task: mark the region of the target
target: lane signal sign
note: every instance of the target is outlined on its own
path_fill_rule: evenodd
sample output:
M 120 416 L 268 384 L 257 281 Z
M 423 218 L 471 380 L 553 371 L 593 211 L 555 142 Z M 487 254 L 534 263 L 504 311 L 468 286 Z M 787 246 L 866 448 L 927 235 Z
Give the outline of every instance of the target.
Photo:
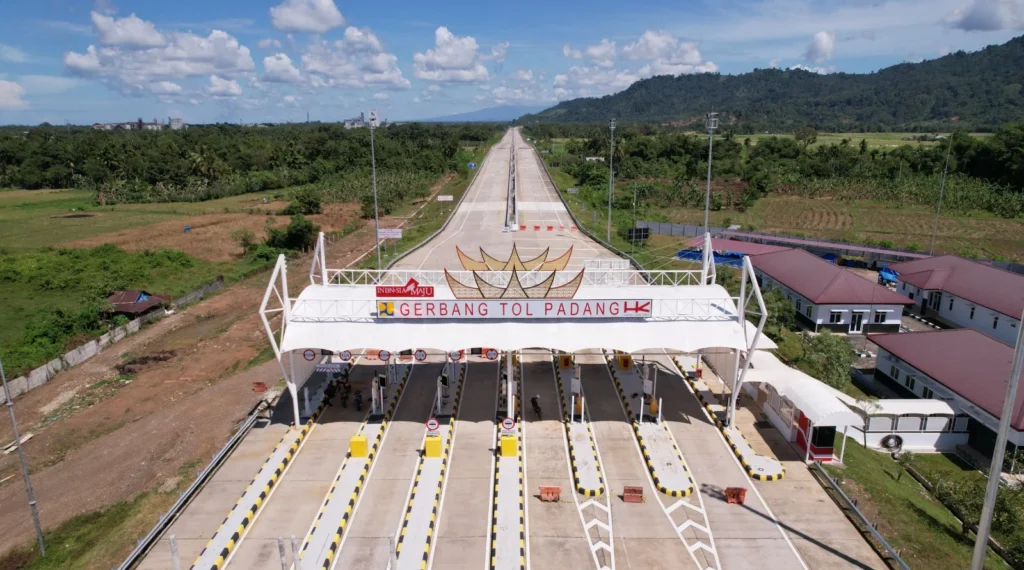
M 460 361 L 463 357 L 464 352 L 461 350 L 457 351 L 450 351 L 448 355 L 451 360 L 456 361 Z
M 439 429 L 440 425 L 436 418 L 429 418 L 426 423 L 427 430 L 432 431 L 436 431 Z
M 501 421 L 501 426 L 503 430 L 510 431 L 514 429 L 516 424 L 515 420 L 510 417 L 506 417 Z
M 391 355 L 390 351 L 385 350 L 381 350 L 378 352 L 378 356 L 379 360 L 383 361 L 387 361 L 390 359 Z
M 421 349 L 417 349 L 414 354 L 415 360 L 421 362 L 425 361 L 427 357 L 425 350 Z
M 486 352 L 486 356 L 488 360 L 496 360 L 498 357 L 498 352 L 497 350 L 493 348 L 489 348 Z
M 313 361 L 315 358 L 315 352 L 311 349 L 308 349 L 304 350 L 303 355 L 304 359 L 308 361 Z
M 352 356 L 351 352 L 348 350 L 344 350 L 346 351 L 341 352 L 339 356 L 340 356 L 341 360 L 346 361 L 347 361 L 351 360 Z

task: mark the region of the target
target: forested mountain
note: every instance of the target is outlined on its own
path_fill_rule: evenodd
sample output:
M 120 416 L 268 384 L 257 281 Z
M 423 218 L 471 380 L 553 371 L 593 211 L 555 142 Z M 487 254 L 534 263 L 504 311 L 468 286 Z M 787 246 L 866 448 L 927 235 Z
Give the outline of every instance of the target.
M 518 121 L 523 124 L 539 122 L 604 122 L 613 117 L 622 121 L 691 123 L 698 128 L 707 110 L 720 111 L 723 127 L 731 126 L 736 132 L 790 131 L 800 126 L 812 126 L 820 130 L 862 132 L 948 130 L 954 127 L 978 131 L 990 131 L 1024 116 L 1024 35 L 1000 45 L 969 53 L 961 51 L 920 63 L 904 63 L 866 74 L 837 73 L 821 75 L 801 70 L 760 69 L 737 75 L 708 74 L 654 77 L 636 82 L 623 92 L 599 98 L 583 98 L 564 102 L 535 115 L 526 115 Z

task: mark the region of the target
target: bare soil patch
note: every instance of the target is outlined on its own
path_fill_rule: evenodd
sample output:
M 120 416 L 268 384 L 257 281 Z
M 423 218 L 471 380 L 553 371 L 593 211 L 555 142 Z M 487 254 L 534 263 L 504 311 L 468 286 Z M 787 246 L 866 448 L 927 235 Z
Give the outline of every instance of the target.
M 74 214 L 59 215 L 51 216 L 51 218 L 60 219 L 70 219 L 87 218 L 94 217 L 96 214 L 86 213 L 78 213 Z

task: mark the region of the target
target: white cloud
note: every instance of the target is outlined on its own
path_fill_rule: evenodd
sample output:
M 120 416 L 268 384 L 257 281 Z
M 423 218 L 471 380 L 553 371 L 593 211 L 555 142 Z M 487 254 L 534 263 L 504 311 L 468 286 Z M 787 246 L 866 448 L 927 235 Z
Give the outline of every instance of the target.
M 0 61 L 11 63 L 24 63 L 29 61 L 29 58 L 25 52 L 14 46 L 4 44 L 0 44 Z
M 373 98 L 376 100 L 380 100 L 382 101 L 387 100 L 389 99 L 389 95 L 387 93 L 379 92 L 374 94 Z
M 422 102 L 422 100 L 418 97 L 414 97 L 412 100 L 413 103 L 418 104 Z
M 27 75 L 19 77 L 18 82 L 27 92 L 35 94 L 49 94 L 63 92 L 71 89 L 79 85 L 80 81 L 74 78 L 57 76 L 37 75 Z
M 111 0 L 94 0 L 93 4 L 94 10 L 106 14 L 111 15 L 117 12 L 118 8 Z
M 427 87 L 427 92 L 437 93 L 442 91 L 442 87 L 436 84 L 432 84 Z
M 942 22 L 948 26 L 966 31 L 995 31 L 1008 29 L 1013 30 L 1024 29 L 1024 0 L 973 0 L 969 5 L 955 10 L 946 16 Z
M 642 78 L 639 74 L 629 71 L 580 66 L 574 66 L 566 73 L 556 75 L 553 82 L 556 96 L 561 99 L 610 93 L 624 89 L 636 81 Z
M 835 32 L 820 31 L 815 34 L 804 55 L 806 60 L 816 64 L 820 64 L 832 58 L 835 46 Z
M 656 75 L 676 75 L 694 73 L 717 72 L 718 66 L 712 62 L 704 60 L 695 42 L 681 42 L 676 36 L 664 31 L 653 31 L 649 30 L 644 32 L 636 42 L 629 44 L 623 48 L 623 55 L 626 59 L 637 60 L 653 60 L 638 70 L 638 74 L 644 77 Z
M 210 75 L 209 80 L 210 84 L 207 89 L 207 93 L 212 96 L 220 98 L 225 97 L 234 97 L 241 95 L 242 91 L 241 87 L 236 81 L 223 78 L 216 75 Z
M 477 96 L 476 100 L 485 100 L 489 99 L 500 105 L 510 102 L 543 101 L 555 101 L 556 97 L 550 89 L 545 89 L 532 85 L 513 87 L 502 85 L 491 88 L 487 95 Z
M 403 75 L 397 64 L 397 57 L 393 54 L 383 51 L 382 45 L 369 28 L 359 29 L 351 27 L 345 31 L 345 39 L 329 42 L 323 40 L 311 43 L 306 53 L 302 54 L 302 69 L 311 76 L 311 84 L 315 87 L 339 86 L 352 88 L 379 87 L 390 89 L 408 89 L 411 84 Z
M 118 19 L 92 11 L 91 16 L 93 24 L 98 34 L 100 44 L 108 46 L 124 46 L 134 48 L 153 48 L 167 45 L 167 38 L 156 29 L 153 23 L 138 18 L 134 13 L 127 17 Z
M 270 48 L 278 49 L 282 49 L 282 44 L 279 39 L 266 38 L 262 39 L 258 42 L 259 47 L 263 49 L 272 49 Z
M 834 66 L 825 67 L 815 66 L 808 66 L 801 64 L 797 64 L 787 68 L 790 70 L 801 70 L 822 75 L 836 72 L 836 67 Z
M 8 111 L 28 109 L 29 104 L 21 98 L 25 93 L 25 89 L 17 83 L 9 81 L 0 80 L 0 111 L 8 110 Z
M 300 100 L 301 102 L 301 98 L 294 95 L 287 95 L 282 98 L 282 101 L 277 106 L 286 107 L 297 107 Z
M 503 64 L 507 56 L 508 50 L 510 46 L 510 42 L 504 41 L 497 44 L 491 48 L 490 57 L 488 58 L 499 64 Z
M 531 83 L 534 81 L 534 76 L 532 70 L 528 69 L 520 69 L 511 75 L 511 77 L 513 80 Z
M 154 94 L 161 95 L 174 95 L 182 93 L 182 87 L 175 83 L 168 81 L 158 81 L 147 86 L 148 91 Z
M 414 53 L 414 64 L 415 76 L 419 79 L 430 81 L 461 83 L 479 83 L 490 79 L 489 73 L 480 61 L 477 41 L 471 36 L 458 37 L 442 26 L 435 30 L 435 48 L 429 49 L 424 53 Z
M 276 82 L 296 82 L 301 81 L 302 77 L 299 71 L 293 64 L 289 56 L 283 53 L 279 53 L 272 56 L 265 57 L 263 61 L 264 67 L 264 73 L 262 77 L 263 81 Z
M 596 65 L 603 67 L 613 67 L 616 54 L 616 49 L 615 42 L 603 38 L 600 43 L 587 46 L 584 50 L 573 49 L 567 44 L 563 46 L 563 55 L 571 59 L 582 59 L 585 57 L 589 59 Z
M 627 45 L 622 49 L 623 55 L 626 59 L 650 59 L 665 58 L 669 57 L 678 50 L 679 42 L 677 38 L 668 32 L 646 30 L 636 42 Z
M 307 32 L 321 34 L 331 29 L 345 24 L 345 19 L 338 9 L 333 0 L 286 0 L 279 5 L 269 9 L 272 23 L 275 28 L 284 32 Z
M 781 60 L 778 58 L 773 58 L 769 63 L 769 68 L 773 69 L 777 68 Z
M 144 48 L 133 48 L 126 46 L 88 47 L 85 53 L 67 52 L 64 57 L 65 68 L 74 75 L 99 79 L 111 86 L 128 94 L 147 92 L 149 85 L 159 81 L 211 75 L 227 76 L 255 70 L 255 66 L 248 48 L 239 44 L 238 40 L 224 31 L 215 30 L 205 37 L 193 34 L 172 32 L 160 35 L 167 40 L 165 46 Z M 123 35 L 108 37 L 108 41 L 140 42 L 142 38 Z

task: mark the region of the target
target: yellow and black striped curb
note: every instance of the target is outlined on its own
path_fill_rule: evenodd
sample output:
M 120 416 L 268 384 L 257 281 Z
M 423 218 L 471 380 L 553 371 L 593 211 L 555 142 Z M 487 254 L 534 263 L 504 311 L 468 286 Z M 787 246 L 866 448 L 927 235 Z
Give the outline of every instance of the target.
M 517 423 L 519 452 L 517 456 L 518 472 L 519 505 L 520 561 L 520 568 L 525 570 L 526 562 L 525 543 L 526 539 L 525 522 L 525 492 L 523 456 L 522 426 Z M 494 496 L 492 508 L 490 565 L 493 570 L 497 565 L 497 548 L 499 488 L 499 470 L 494 469 Z M 495 454 L 500 447 L 501 432 L 496 430 Z M 504 368 L 505 360 L 502 356 L 500 367 Z M 514 373 L 514 377 L 518 380 L 518 368 Z M 517 398 L 519 402 L 518 409 L 522 407 L 521 398 Z
M 568 445 L 575 488 L 577 493 L 587 497 L 595 497 L 603 495 L 606 491 L 606 487 L 596 449 L 594 436 L 589 422 L 585 422 L 589 436 L 590 448 L 599 479 L 599 486 L 595 489 L 590 489 L 582 486 L 577 466 L 575 447 L 572 440 L 568 409 L 564 395 L 564 388 L 556 356 L 552 361 L 557 384 L 562 413 L 562 419 Z
M 664 485 L 658 475 L 650 453 L 641 433 L 639 424 L 634 419 L 635 415 L 632 411 L 630 403 L 618 378 L 614 358 L 609 358 L 606 353 L 606 363 L 629 419 L 630 423 L 655 486 L 658 491 L 670 497 L 687 497 L 695 491 L 695 482 L 677 446 L 673 441 L 672 446 L 690 485 L 685 489 L 672 489 Z M 660 426 L 667 431 L 667 428 Z
M 326 392 L 319 405 L 304 425 L 292 442 L 289 450 L 278 465 L 253 504 L 248 506 L 246 514 L 209 569 L 218 570 L 224 566 L 232 551 L 241 542 L 253 521 L 284 472 L 290 464 L 303 440 L 309 433 L 328 403 Z M 286 433 L 272 451 L 243 492 L 239 499 L 229 512 L 207 544 L 196 559 L 191 568 L 195 570 L 203 555 L 223 529 L 224 525 L 235 510 L 240 507 L 245 496 L 281 446 L 285 445 L 290 433 Z M 329 380 L 328 388 L 336 383 L 335 379 Z
M 673 357 L 673 362 L 679 370 L 690 389 L 696 396 L 710 418 L 721 432 L 727 443 L 742 465 L 747 473 L 752 479 L 762 481 L 777 481 L 783 479 L 785 475 L 785 468 L 780 464 L 780 473 L 765 474 L 755 470 L 746 460 L 728 432 L 725 425 L 711 407 L 711 403 L 706 399 L 696 383 L 696 379 L 691 379 L 680 362 Z M 737 430 L 738 434 L 744 441 L 749 449 L 753 449 L 742 433 Z M 711 391 L 711 397 L 715 398 L 717 405 L 723 405 L 715 395 Z
M 341 539 L 353 515 L 355 504 L 361 491 L 367 480 L 369 469 L 378 450 L 389 421 L 412 370 L 412 366 L 408 366 L 393 395 L 373 443 L 368 452 L 367 458 L 338 527 L 332 539 L 323 567 L 329 568 L 340 547 Z M 327 505 L 334 493 L 344 471 L 345 465 L 351 456 L 351 448 L 346 454 L 341 468 L 329 491 L 307 536 L 300 554 L 300 559 L 304 557 L 312 535 L 320 523 Z M 369 410 L 366 417 L 370 416 Z M 364 427 L 367 419 L 363 423 Z
M 525 452 L 525 446 L 523 437 L 525 428 L 521 423 L 522 417 L 524 388 L 521 368 L 523 363 L 520 357 L 519 364 L 514 371 L 517 377 L 517 389 L 519 393 L 517 400 L 517 407 L 518 447 L 519 451 L 518 458 L 519 511 L 519 521 L 520 569 L 526 570 L 526 531 L 525 526 L 526 522 L 525 507 L 525 471 L 523 459 Z
M 432 509 L 423 550 L 421 564 L 421 570 L 426 570 L 428 565 L 433 536 L 436 525 L 441 503 L 441 495 L 445 476 L 451 452 L 452 443 L 456 426 L 456 419 L 463 389 L 467 368 L 464 362 L 460 368 L 458 384 L 449 421 L 449 428 L 442 454 L 440 471 L 434 495 Z M 399 536 L 396 546 L 396 555 L 400 555 L 410 518 L 414 502 L 419 486 L 424 460 L 422 454 L 417 467 L 413 488 L 410 493 Z

